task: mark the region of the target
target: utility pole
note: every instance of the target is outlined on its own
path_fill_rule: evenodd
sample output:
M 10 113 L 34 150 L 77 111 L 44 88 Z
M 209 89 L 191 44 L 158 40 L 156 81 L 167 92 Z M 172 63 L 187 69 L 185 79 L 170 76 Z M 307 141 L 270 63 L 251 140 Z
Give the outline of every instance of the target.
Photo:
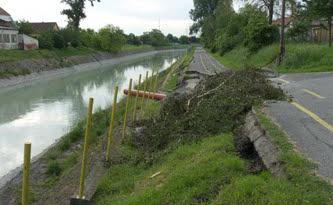
M 282 65 L 281 64 L 285 55 L 285 16 L 286 4 L 285 0 L 282 0 L 282 16 L 281 29 L 280 33 L 281 31 L 280 42 L 280 52 L 278 61 L 278 65 Z

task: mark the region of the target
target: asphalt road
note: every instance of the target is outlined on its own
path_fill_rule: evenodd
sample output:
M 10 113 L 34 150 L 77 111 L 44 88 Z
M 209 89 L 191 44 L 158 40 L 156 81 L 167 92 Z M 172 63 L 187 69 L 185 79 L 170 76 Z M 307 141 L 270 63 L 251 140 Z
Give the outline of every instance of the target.
M 288 74 L 272 80 L 280 85 L 287 93 L 293 97 L 293 102 L 278 102 L 269 104 L 265 111 L 273 121 L 280 125 L 283 130 L 288 134 L 298 150 L 306 157 L 318 164 L 317 174 L 327 178 L 333 181 L 333 73 L 314 73 L 312 74 Z
M 195 53 L 194 56 L 194 58 L 189 67 L 188 71 L 192 72 L 196 72 L 205 75 L 213 75 L 221 72 L 226 69 L 218 62 L 209 55 L 204 49 L 200 48 L 198 48 Z

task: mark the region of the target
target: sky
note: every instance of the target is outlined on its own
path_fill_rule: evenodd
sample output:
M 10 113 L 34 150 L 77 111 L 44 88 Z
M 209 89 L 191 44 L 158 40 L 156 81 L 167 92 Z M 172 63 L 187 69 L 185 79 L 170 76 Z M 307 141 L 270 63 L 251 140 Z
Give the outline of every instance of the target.
M 177 36 L 188 34 L 192 22 L 189 17 L 189 12 L 193 7 L 193 0 L 101 0 L 101 3 L 96 3 L 94 7 L 91 7 L 89 2 L 86 6 L 86 12 L 87 18 L 82 21 L 81 26 L 83 28 L 91 28 L 97 31 L 99 29 L 108 24 L 112 24 L 119 27 L 125 31 L 125 33 L 133 33 L 140 36 L 143 32 L 156 28 L 160 28 L 164 34 L 172 33 Z M 60 27 L 65 27 L 67 23 L 66 17 L 60 14 L 63 9 L 67 6 L 61 3 L 61 0 L 0 0 L 0 7 L 1 7 L 11 14 L 14 20 L 27 20 L 31 22 L 57 22 Z

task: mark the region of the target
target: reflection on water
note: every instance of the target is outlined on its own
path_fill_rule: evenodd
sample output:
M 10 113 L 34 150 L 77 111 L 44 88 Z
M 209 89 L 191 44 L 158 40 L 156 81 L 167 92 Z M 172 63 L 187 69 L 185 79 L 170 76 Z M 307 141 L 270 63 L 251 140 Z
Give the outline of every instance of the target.
M 38 154 L 53 143 L 60 137 L 66 133 L 85 115 L 89 98 L 94 97 L 94 110 L 101 108 L 105 108 L 111 104 L 115 85 L 119 85 L 120 91 L 120 97 L 123 97 L 122 90 L 127 87 L 130 79 L 138 80 L 139 74 L 145 74 L 146 71 L 162 71 L 169 67 L 182 53 L 180 50 L 173 52 L 166 52 L 143 58 L 124 64 L 108 67 L 101 67 L 100 69 L 46 81 L 40 81 L 25 87 L 7 90 L 0 90 L 0 178 L 10 170 L 18 166 L 22 163 L 23 144 L 26 142 L 32 142 L 32 155 L 34 156 Z

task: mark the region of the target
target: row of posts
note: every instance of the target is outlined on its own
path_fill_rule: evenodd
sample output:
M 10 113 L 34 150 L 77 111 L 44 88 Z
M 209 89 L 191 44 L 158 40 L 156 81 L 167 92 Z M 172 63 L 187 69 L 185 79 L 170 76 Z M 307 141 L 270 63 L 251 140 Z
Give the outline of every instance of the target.
M 83 149 L 81 169 L 78 200 L 85 200 L 84 189 L 86 172 L 86 168 L 88 153 L 90 136 L 92 127 L 93 107 L 94 99 L 90 97 L 88 106 L 86 126 L 85 133 Z M 151 77 L 149 81 L 149 72 L 147 70 L 144 83 L 142 81 L 142 76 L 140 73 L 139 80 L 137 86 L 137 92 L 135 96 L 132 119 L 134 122 L 137 118 L 137 106 L 139 102 L 139 90 L 143 85 L 144 92 L 144 96 L 148 95 L 148 99 L 153 99 L 153 94 L 151 93 L 157 92 L 158 80 L 159 73 L 157 71 L 156 74 L 153 71 Z M 31 149 L 31 143 L 26 143 L 24 146 L 24 160 L 23 169 L 22 192 L 22 205 L 29 205 L 29 175 L 30 171 Z M 114 90 L 113 104 L 111 111 L 111 116 L 108 133 L 108 140 L 107 144 L 105 160 L 110 163 L 111 153 L 111 146 L 113 138 L 113 130 L 115 123 L 115 118 L 117 110 L 117 106 L 118 94 L 119 87 L 117 85 Z M 126 104 L 123 122 L 122 135 L 123 140 L 126 134 L 126 129 L 128 118 L 129 107 L 131 102 L 131 96 L 132 88 L 134 88 L 132 79 L 130 79 L 128 91 L 128 96 L 126 100 Z M 147 102 L 143 96 L 141 99 L 140 113 L 143 118 L 144 112 L 144 107 Z

